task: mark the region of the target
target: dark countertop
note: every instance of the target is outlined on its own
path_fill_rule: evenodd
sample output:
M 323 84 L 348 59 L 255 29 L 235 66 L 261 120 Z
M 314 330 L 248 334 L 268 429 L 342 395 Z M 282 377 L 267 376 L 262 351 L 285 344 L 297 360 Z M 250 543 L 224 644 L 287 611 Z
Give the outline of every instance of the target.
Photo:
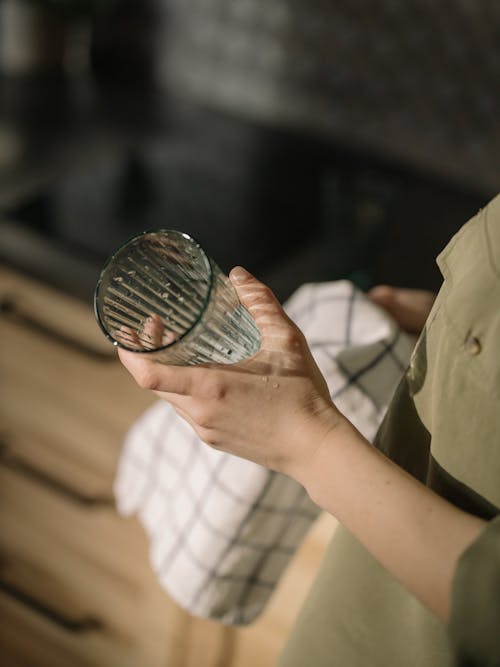
M 336 141 L 290 127 L 281 127 L 184 99 L 147 90 L 102 89 L 84 80 L 76 86 L 56 80 L 0 80 L 0 86 L 8 102 L 3 109 L 0 129 L 12 155 L 10 163 L 0 167 L 0 258 L 88 300 L 104 257 L 129 236 L 148 228 L 174 227 L 193 234 L 226 271 L 239 262 L 269 281 L 282 300 L 304 281 L 351 277 L 364 286 L 381 280 L 434 286 L 438 280 L 432 258 L 445 240 L 489 195 L 489 184 L 472 181 L 465 188 L 461 178 L 421 170 L 365 144 Z M 415 248 L 428 260 L 415 258 Z

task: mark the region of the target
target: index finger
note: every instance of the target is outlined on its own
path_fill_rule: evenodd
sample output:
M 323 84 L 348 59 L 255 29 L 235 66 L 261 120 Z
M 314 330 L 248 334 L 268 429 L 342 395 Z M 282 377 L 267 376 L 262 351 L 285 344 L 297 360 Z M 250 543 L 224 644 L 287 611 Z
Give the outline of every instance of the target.
M 195 367 L 175 366 L 162 364 L 144 354 L 128 351 L 122 348 L 118 348 L 118 355 L 121 362 L 129 372 L 141 388 L 148 389 L 154 391 L 159 391 L 182 395 L 190 395 L 195 384 Z

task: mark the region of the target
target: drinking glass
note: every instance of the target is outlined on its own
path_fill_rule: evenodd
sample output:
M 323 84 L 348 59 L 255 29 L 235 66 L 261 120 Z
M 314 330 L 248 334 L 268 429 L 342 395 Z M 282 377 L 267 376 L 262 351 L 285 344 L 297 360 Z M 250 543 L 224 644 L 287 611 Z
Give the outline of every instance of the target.
M 168 230 L 146 231 L 129 240 L 108 259 L 101 272 L 94 294 L 94 307 L 97 320 L 104 333 L 115 345 L 134 352 L 150 355 L 162 363 L 174 365 L 192 365 L 210 363 L 230 364 L 240 361 L 256 353 L 260 347 L 260 334 L 251 316 L 239 301 L 235 290 L 228 278 L 193 238 L 183 232 Z

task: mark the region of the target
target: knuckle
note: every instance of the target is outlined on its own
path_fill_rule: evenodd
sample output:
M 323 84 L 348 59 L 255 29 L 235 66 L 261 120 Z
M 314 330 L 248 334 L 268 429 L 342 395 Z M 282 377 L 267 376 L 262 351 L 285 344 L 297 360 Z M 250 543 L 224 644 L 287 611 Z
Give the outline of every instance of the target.
M 203 442 L 208 445 L 214 449 L 218 449 L 218 440 L 217 435 L 215 431 L 210 429 L 203 429 L 201 433 L 200 432 L 200 437 Z
M 137 373 L 136 378 L 137 383 L 141 388 L 156 391 L 159 387 L 159 380 L 157 371 L 153 367 L 146 365 Z
M 210 400 L 221 401 L 226 397 L 227 392 L 227 388 L 221 383 L 217 383 L 212 387 L 211 391 Z
M 213 422 L 213 417 L 212 410 L 209 409 L 205 403 L 201 403 L 203 404 L 198 405 L 193 408 L 191 416 L 193 420 L 201 430 L 205 431 L 209 430 Z
M 200 396 L 204 399 L 209 401 L 216 400 L 216 401 L 224 399 L 227 393 L 227 389 L 224 381 L 212 372 L 212 373 L 206 375 L 200 384 L 199 387 Z
M 260 284 L 256 287 L 254 286 L 250 292 L 246 296 L 246 300 L 249 306 L 254 306 L 259 305 L 263 303 L 267 303 L 273 299 L 274 297 L 273 293 L 271 289 L 265 285 Z
M 260 283 L 256 290 L 256 293 L 260 299 L 265 298 L 266 300 L 271 298 L 273 297 L 273 293 L 271 289 L 271 288 L 266 285 Z
M 283 341 L 287 347 L 292 348 L 297 348 L 301 346 L 303 341 L 303 337 L 301 333 L 297 328 L 293 326 L 289 326 L 284 329 L 283 334 Z

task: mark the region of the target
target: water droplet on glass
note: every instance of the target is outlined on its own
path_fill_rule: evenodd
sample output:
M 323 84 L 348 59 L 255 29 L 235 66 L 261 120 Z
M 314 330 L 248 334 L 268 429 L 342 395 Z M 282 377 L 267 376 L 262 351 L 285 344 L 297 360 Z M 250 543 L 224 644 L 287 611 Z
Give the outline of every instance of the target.
M 136 275 L 136 270 L 134 270 L 132 269 L 127 272 L 128 275 L 132 277 Z
M 115 282 L 118 283 L 122 283 L 123 281 L 123 277 L 121 276 L 116 276 L 114 279 Z
M 113 344 L 114 346 L 118 346 L 118 342 L 117 341 L 113 341 Z
M 273 383 L 272 387 L 275 389 L 279 388 L 279 383 Z
M 169 293 L 167 292 L 163 292 L 162 295 L 161 295 L 164 300 L 165 298 L 165 300 L 169 298 Z
M 266 383 L 268 382 L 268 378 L 267 376 L 263 376 L 262 379 L 262 381 Z

